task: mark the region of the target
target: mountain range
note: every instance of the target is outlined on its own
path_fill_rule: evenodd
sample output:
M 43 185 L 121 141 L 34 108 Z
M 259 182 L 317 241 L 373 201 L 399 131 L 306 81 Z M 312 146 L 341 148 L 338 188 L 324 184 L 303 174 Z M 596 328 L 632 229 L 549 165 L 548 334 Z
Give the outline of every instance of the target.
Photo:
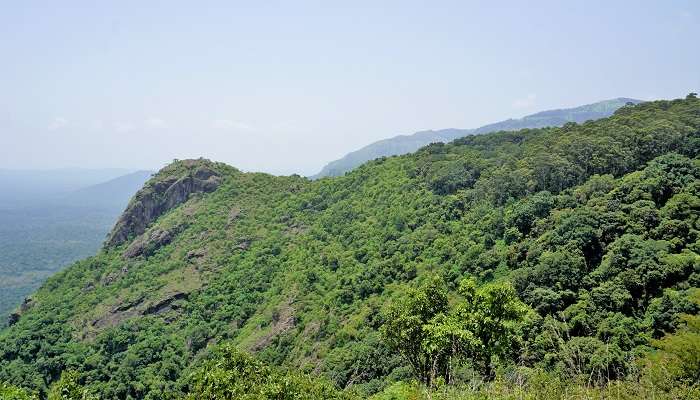
M 640 100 L 628 98 L 618 98 L 572 108 L 551 110 L 540 112 L 517 119 L 510 119 L 490 124 L 474 129 L 448 129 L 421 131 L 410 135 L 401 135 L 375 142 L 355 151 L 349 153 L 340 159 L 330 162 L 317 174 L 310 178 L 316 179 L 328 176 L 340 176 L 370 160 L 382 157 L 411 153 L 428 144 L 438 142 L 449 142 L 461 137 L 499 131 L 509 131 L 530 128 L 540 128 L 548 126 L 561 126 L 569 122 L 582 123 L 589 120 L 594 120 L 610 116 L 618 109 L 627 104 L 639 104 Z

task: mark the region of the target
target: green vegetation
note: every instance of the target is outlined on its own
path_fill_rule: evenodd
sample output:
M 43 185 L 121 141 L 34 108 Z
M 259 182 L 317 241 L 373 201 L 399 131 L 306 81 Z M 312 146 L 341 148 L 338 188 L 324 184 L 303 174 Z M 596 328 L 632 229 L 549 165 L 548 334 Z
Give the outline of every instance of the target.
M 204 169 L 216 174 L 218 187 L 210 193 L 192 192 L 184 203 L 173 203 L 143 232 L 49 278 L 12 326 L 0 331 L 0 381 L 48 395 L 56 382 L 75 383 L 86 393 L 106 399 L 151 399 L 193 397 L 296 398 L 312 392 L 318 398 L 434 399 L 461 398 L 698 398 L 698 323 L 700 275 L 700 100 L 690 96 L 684 100 L 650 102 L 621 108 L 611 118 L 580 124 L 466 137 L 449 144 L 433 144 L 413 154 L 373 161 L 342 177 L 310 181 L 299 176 L 279 177 L 241 171 L 204 160 L 179 161 L 155 176 L 147 188 L 161 204 L 169 204 L 168 182 L 190 182 Z
M 48 395 L 48 400 L 97 400 L 98 398 L 90 393 L 80 382 L 80 374 L 74 371 L 69 370 L 63 372 L 60 379 L 58 381 L 51 385 Z
M 519 301 L 512 286 L 490 284 L 477 289 L 474 279 L 461 282 L 458 292 L 464 299 L 450 310 L 448 302 L 448 294 L 440 280 L 432 282 L 420 291 L 410 290 L 404 300 L 391 306 L 381 330 L 386 342 L 393 351 L 401 353 L 410 364 L 414 374 L 425 386 L 433 388 L 438 380 L 448 384 L 453 382 L 455 366 L 467 361 L 485 377 L 492 377 L 491 362 L 494 358 L 507 360 L 512 354 L 516 340 L 517 324 L 526 312 L 526 305 Z
M 330 381 L 307 375 L 291 372 L 283 372 L 270 367 L 248 355 L 241 352 L 231 345 L 223 345 L 212 351 L 208 359 L 189 377 L 184 389 L 188 394 L 185 399 L 249 399 L 310 400 L 319 399 L 338 400 L 355 398 L 352 394 L 339 391 Z
M 0 398 L 4 400 L 37 400 L 38 396 L 18 387 L 6 384 L 0 382 Z

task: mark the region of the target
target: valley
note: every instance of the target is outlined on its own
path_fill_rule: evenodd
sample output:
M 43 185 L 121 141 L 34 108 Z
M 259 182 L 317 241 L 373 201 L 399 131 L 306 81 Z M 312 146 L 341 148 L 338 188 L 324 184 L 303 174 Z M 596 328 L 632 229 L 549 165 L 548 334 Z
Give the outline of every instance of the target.
M 23 299 L 37 289 L 49 276 L 76 261 L 94 254 L 99 248 L 119 215 L 125 208 L 130 198 L 150 176 L 152 172 L 144 171 L 123 175 L 123 171 L 64 170 L 60 171 L 1 171 L 0 180 L 5 190 L 0 197 L 0 326 L 5 326 L 10 312 L 19 306 Z

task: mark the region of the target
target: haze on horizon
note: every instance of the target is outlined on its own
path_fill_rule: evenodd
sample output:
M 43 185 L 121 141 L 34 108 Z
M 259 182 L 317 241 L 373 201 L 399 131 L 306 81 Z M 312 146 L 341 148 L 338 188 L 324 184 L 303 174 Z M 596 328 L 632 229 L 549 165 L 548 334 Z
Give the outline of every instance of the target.
M 70 167 L 156 169 L 175 158 L 206 157 L 247 170 L 306 175 L 316 173 L 325 163 L 376 140 L 426 129 L 469 128 L 546 109 L 575 106 L 616 97 L 647 99 L 682 97 L 700 88 L 700 56 L 695 39 L 700 35 L 700 3 L 692 0 L 660 2 L 640 1 L 514 2 L 382 2 L 359 1 L 340 6 L 319 2 L 273 2 L 264 4 L 237 2 L 153 2 L 123 1 L 110 4 L 81 1 L 51 2 L 7 2 L 0 16 L 0 168 L 39 169 Z

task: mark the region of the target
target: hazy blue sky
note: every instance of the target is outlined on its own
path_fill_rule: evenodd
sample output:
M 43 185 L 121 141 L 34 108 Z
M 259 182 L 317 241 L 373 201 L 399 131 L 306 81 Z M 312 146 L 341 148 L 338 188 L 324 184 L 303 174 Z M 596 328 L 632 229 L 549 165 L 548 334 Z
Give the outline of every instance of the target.
M 246 170 L 309 174 L 317 172 L 323 164 L 372 141 L 402 133 L 450 127 L 468 128 L 545 109 L 567 107 L 620 96 L 648 99 L 681 97 L 700 88 L 700 1 L 611 1 L 415 2 L 347 1 L 341 2 L 209 1 L 27 1 L 3 1 L 0 13 L 0 168 L 112 167 L 158 168 L 171 159 L 202 156 L 225 162 Z

